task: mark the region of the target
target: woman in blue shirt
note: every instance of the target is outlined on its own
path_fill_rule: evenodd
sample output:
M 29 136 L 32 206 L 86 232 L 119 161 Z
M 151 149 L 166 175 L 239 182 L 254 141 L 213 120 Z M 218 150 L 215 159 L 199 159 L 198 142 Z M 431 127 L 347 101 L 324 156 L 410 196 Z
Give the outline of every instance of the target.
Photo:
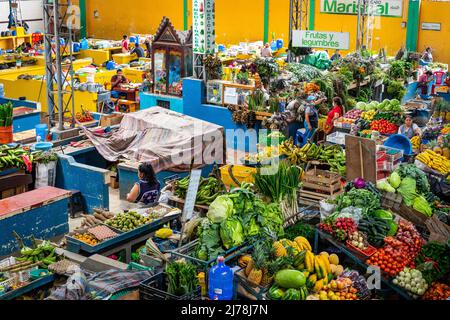
M 138 173 L 139 181 L 135 184 L 131 190 L 127 195 L 127 200 L 130 202 L 141 203 L 145 205 L 151 205 L 159 200 L 160 192 L 160 185 L 156 177 L 156 175 L 151 164 L 149 163 L 142 163 L 138 169 Z

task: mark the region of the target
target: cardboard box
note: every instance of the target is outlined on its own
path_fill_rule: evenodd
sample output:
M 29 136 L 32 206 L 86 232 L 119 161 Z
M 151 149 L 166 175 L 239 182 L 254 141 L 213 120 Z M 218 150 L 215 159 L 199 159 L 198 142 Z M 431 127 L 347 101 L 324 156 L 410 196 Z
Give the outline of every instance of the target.
M 111 174 L 110 179 L 110 184 L 111 188 L 116 189 L 120 188 L 119 187 L 119 183 L 116 176 L 112 176 Z
M 120 124 L 122 120 L 124 115 L 122 114 L 112 114 L 110 115 L 102 116 L 100 120 L 100 126 L 103 127 L 107 127 L 116 125 Z

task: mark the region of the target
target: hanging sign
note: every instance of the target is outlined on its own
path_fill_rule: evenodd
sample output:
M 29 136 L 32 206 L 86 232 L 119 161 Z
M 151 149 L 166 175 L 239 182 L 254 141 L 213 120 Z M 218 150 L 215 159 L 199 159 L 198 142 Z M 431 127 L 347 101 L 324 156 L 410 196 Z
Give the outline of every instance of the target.
M 182 219 L 184 221 L 188 221 L 192 218 L 195 204 L 199 185 L 201 175 L 202 171 L 200 170 L 192 170 L 190 175 L 190 179 L 183 210 L 183 214 Z
M 345 32 L 344 33 L 334 32 L 311 31 L 303 30 L 293 30 L 293 47 L 306 47 L 319 48 L 336 49 L 349 50 L 349 33 Z
M 193 0 L 193 52 L 197 54 L 213 54 L 215 49 L 215 0 Z
M 372 4 L 372 8 L 375 16 L 392 17 L 402 17 L 403 0 L 366 0 L 366 5 L 363 4 L 364 0 L 361 0 L 361 12 L 366 12 L 370 8 L 370 4 Z M 330 14 L 341 14 L 358 15 L 358 0 L 320 0 L 320 12 Z

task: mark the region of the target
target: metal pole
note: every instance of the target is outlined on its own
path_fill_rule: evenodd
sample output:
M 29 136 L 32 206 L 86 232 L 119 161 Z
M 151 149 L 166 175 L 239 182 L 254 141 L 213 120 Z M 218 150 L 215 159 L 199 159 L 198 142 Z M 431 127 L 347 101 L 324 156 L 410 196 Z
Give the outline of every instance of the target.
M 361 5 L 361 0 L 358 0 L 357 4 L 358 8 L 357 21 L 357 31 L 356 48 L 357 52 L 360 48 L 360 35 L 361 31 L 360 29 L 361 11 L 360 13 Z
M 53 6 L 54 14 L 54 33 L 56 45 L 56 53 L 55 51 L 56 59 L 56 76 L 58 95 L 58 102 L 59 124 L 58 129 L 63 132 L 64 128 L 64 115 L 63 104 L 62 79 L 61 56 L 61 49 L 59 33 L 60 20 L 59 13 L 59 0 L 54 0 L 54 8 Z
M 46 78 L 47 96 L 47 100 L 49 123 L 51 127 L 52 125 L 54 110 L 53 89 L 53 77 L 54 73 L 52 69 L 53 67 L 53 62 L 51 42 L 50 35 L 51 31 L 50 30 L 50 6 L 46 0 L 45 0 L 44 5 L 44 21 L 45 29 L 44 40 L 44 44 L 46 68 Z
M 70 51 L 69 57 L 70 61 L 69 68 L 68 72 L 71 78 L 71 95 L 70 93 L 72 108 L 72 116 L 71 127 L 74 128 L 75 126 L 75 103 L 74 99 L 75 97 L 73 93 L 74 80 L 73 63 L 73 50 L 72 33 L 72 29 L 73 25 L 72 22 L 68 24 L 69 42 L 69 53 Z M 68 8 L 72 7 L 71 6 L 71 2 L 72 1 L 68 0 Z
M 292 40 L 293 28 L 293 1 L 295 0 L 290 0 L 290 4 L 289 19 L 289 43 L 288 45 L 292 43 L 293 39 Z M 292 54 L 293 53 L 289 52 L 288 57 L 288 62 L 291 62 L 292 60 Z

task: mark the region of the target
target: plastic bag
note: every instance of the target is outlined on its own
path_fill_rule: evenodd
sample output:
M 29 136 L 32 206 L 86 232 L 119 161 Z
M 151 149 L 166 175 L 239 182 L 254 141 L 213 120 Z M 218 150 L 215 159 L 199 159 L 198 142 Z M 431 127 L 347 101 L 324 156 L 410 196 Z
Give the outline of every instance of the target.
M 320 208 L 320 218 L 322 222 L 324 220 L 335 211 L 336 207 L 336 205 L 334 204 L 328 203 L 327 200 L 322 200 L 319 202 Z
M 56 166 L 57 162 L 55 161 L 51 161 L 53 162 L 45 163 L 38 163 L 36 167 L 36 172 L 35 187 L 36 189 L 48 186 L 53 186 L 55 185 L 56 173 Z
M 363 209 L 351 206 L 341 210 L 341 211 L 337 217 L 340 218 L 352 218 L 357 224 L 361 218 L 362 220 L 363 215 L 362 214 L 362 210 Z

